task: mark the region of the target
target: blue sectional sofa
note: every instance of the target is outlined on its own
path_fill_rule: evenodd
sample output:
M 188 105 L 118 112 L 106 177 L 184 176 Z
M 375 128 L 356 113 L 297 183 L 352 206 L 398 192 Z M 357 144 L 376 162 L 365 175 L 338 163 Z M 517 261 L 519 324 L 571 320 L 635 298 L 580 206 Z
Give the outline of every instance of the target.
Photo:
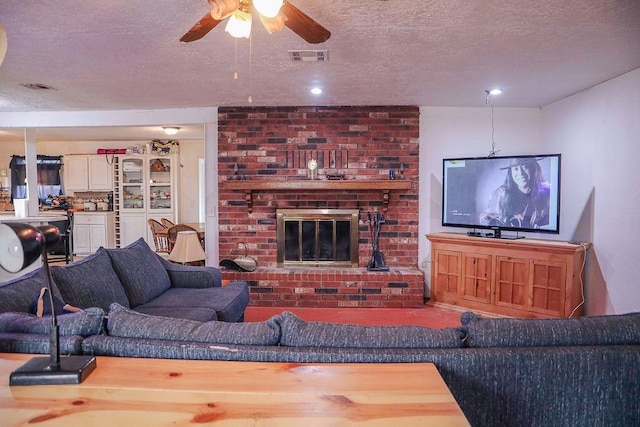
M 199 321 L 210 321 L 241 322 L 244 318 L 244 311 L 250 299 L 247 282 L 233 282 L 223 287 L 221 274 L 217 268 L 188 266 L 170 263 L 156 254 L 142 238 L 126 247 L 119 249 L 100 249 L 90 256 L 67 265 L 51 267 L 54 295 L 58 300 L 77 308 L 98 307 L 106 313 L 114 302 L 138 312 Z M 0 313 L 7 312 L 34 313 L 35 301 L 46 284 L 44 270 L 40 268 L 26 275 L 0 285 Z
M 306 321 L 287 311 L 262 322 L 224 322 L 204 319 L 203 313 L 191 316 L 169 310 L 159 317 L 157 309 L 137 310 L 148 302 L 136 299 L 139 288 L 126 291 L 127 301 L 135 300 L 143 303 L 127 305 L 117 301 L 60 316 L 63 353 L 125 357 L 282 362 L 295 363 L 398 363 L 431 362 L 435 364 L 472 426 L 640 426 L 640 313 L 567 319 L 538 319 L 482 318 L 470 312 L 462 314 L 460 326 L 455 328 L 433 329 L 415 326 L 365 326 Z M 47 353 L 48 349 L 47 318 L 38 318 L 24 313 L 0 313 L 0 352 Z M 5 299 L 20 301 L 27 307 L 38 284 L 30 284 L 18 289 L 14 282 L 0 286 L 0 312 L 7 311 Z M 169 265 L 171 280 L 187 271 Z M 43 278 L 37 272 L 29 277 Z

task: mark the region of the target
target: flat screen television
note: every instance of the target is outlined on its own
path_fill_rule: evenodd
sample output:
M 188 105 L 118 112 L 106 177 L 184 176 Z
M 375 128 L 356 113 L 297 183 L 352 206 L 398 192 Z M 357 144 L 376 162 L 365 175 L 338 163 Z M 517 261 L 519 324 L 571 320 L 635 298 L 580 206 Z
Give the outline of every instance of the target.
M 544 154 L 495 157 L 455 158 L 443 159 L 443 183 L 442 226 L 462 227 L 474 229 L 467 234 L 480 236 L 509 237 L 501 234 L 502 230 L 525 232 L 559 233 L 561 158 L 561 154 Z M 492 230 L 482 233 L 483 228 Z

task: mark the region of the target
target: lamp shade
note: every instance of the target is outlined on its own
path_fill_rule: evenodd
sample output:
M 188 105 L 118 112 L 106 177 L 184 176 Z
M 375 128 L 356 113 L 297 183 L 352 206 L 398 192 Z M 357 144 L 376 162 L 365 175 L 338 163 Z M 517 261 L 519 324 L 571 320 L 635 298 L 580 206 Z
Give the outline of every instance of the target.
M 20 271 L 33 263 L 41 256 L 43 248 L 52 246 L 58 241 L 60 236 L 58 228 L 52 225 L 48 225 L 37 228 L 28 224 L 22 223 L 2 223 L 0 226 L 0 267 L 11 273 L 15 273 Z
M 262 15 L 269 18 L 272 18 L 278 15 L 283 4 L 283 0 L 253 0 L 253 5 L 256 10 Z
M 0 65 L 2 64 L 6 54 L 8 46 L 8 42 L 7 35 L 6 31 L 2 25 L 0 23 Z
M 202 248 L 196 231 L 179 231 L 177 234 L 176 241 L 172 250 L 168 258 L 171 261 L 179 263 L 186 263 L 205 260 L 206 259 L 206 255 Z
M 250 13 L 244 12 L 238 9 L 231 15 L 226 25 L 225 30 L 232 36 L 236 38 L 249 38 L 251 31 L 252 17 Z

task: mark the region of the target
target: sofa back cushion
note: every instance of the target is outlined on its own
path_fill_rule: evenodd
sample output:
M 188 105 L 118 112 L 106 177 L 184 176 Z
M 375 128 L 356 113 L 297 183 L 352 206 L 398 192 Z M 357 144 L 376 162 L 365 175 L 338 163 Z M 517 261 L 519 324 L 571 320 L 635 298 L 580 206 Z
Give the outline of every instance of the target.
M 60 335 L 77 335 L 84 336 L 97 335 L 102 332 L 104 313 L 102 309 L 94 307 L 75 313 L 70 313 L 57 316 Z M 8 333 L 29 334 L 49 334 L 51 326 L 51 316 L 38 317 L 32 314 L 7 312 L 0 314 L 0 332 Z
M 43 268 L 39 268 L 13 280 L 0 284 L 0 313 L 5 312 L 15 312 L 34 313 L 34 302 L 38 297 L 42 288 L 47 287 L 47 281 L 45 272 Z M 54 296 L 60 299 L 60 294 L 57 288 L 53 285 Z
M 62 300 L 66 303 L 79 308 L 98 307 L 107 312 L 111 303 L 116 302 L 128 308 L 129 302 L 118 277 L 112 266 L 110 258 L 104 248 L 99 248 L 96 252 L 80 260 L 64 266 L 51 266 L 51 272 L 62 296 Z
M 524 319 L 502 318 L 482 318 L 471 312 L 462 314 L 461 321 L 467 336 L 463 344 L 467 347 L 527 347 L 550 346 L 625 345 L 640 344 L 640 313 L 634 313 L 619 315 L 592 316 L 567 319 Z
M 318 322 L 307 322 L 290 312 L 283 312 L 279 319 L 281 324 L 282 334 L 280 344 L 284 346 L 309 347 L 371 348 L 455 348 L 462 347 L 462 331 L 457 328 L 434 329 L 417 326 L 367 326 Z
M 117 304 L 112 304 L 109 312 L 107 329 L 110 336 L 131 338 L 202 342 L 216 344 L 261 345 L 276 345 L 280 337 L 280 328 L 274 317 L 264 322 L 233 323 L 218 321 L 203 322 L 149 315 L 129 310 Z
M 142 238 L 141 238 L 124 248 L 116 249 L 107 249 L 115 271 L 121 282 L 129 301 L 130 306 L 133 307 L 147 303 L 161 294 L 171 287 L 171 282 L 168 274 L 157 255 Z

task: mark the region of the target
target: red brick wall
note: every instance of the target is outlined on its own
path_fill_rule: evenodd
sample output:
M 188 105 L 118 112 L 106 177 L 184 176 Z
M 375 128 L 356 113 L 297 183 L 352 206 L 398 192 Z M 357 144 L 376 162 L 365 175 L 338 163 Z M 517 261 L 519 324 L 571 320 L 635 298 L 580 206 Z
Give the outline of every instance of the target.
M 377 190 L 356 191 L 278 192 L 259 191 L 253 193 L 253 210 L 249 214 L 243 191 L 225 190 L 224 183 L 234 176 L 234 164 L 238 165 L 238 176 L 244 176 L 249 181 L 307 179 L 306 161 L 310 158 L 318 159 L 320 180 L 327 173 L 344 173 L 346 179 L 365 180 L 388 179 L 390 168 L 398 173 L 402 163 L 405 179 L 412 182 L 411 190 L 392 190 L 379 241 L 387 265 L 393 268 L 417 267 L 418 217 L 419 108 L 414 106 L 392 106 L 388 107 L 265 107 L 251 108 L 229 107 L 219 108 L 218 122 L 219 130 L 219 203 L 220 253 L 222 258 L 235 251 L 238 241 L 247 242 L 249 253 L 257 259 L 259 267 L 276 267 L 276 208 L 326 208 L 359 209 L 361 213 L 359 231 L 359 267 L 366 267 L 371 255 L 371 244 L 366 212 L 383 211 L 382 192 Z

